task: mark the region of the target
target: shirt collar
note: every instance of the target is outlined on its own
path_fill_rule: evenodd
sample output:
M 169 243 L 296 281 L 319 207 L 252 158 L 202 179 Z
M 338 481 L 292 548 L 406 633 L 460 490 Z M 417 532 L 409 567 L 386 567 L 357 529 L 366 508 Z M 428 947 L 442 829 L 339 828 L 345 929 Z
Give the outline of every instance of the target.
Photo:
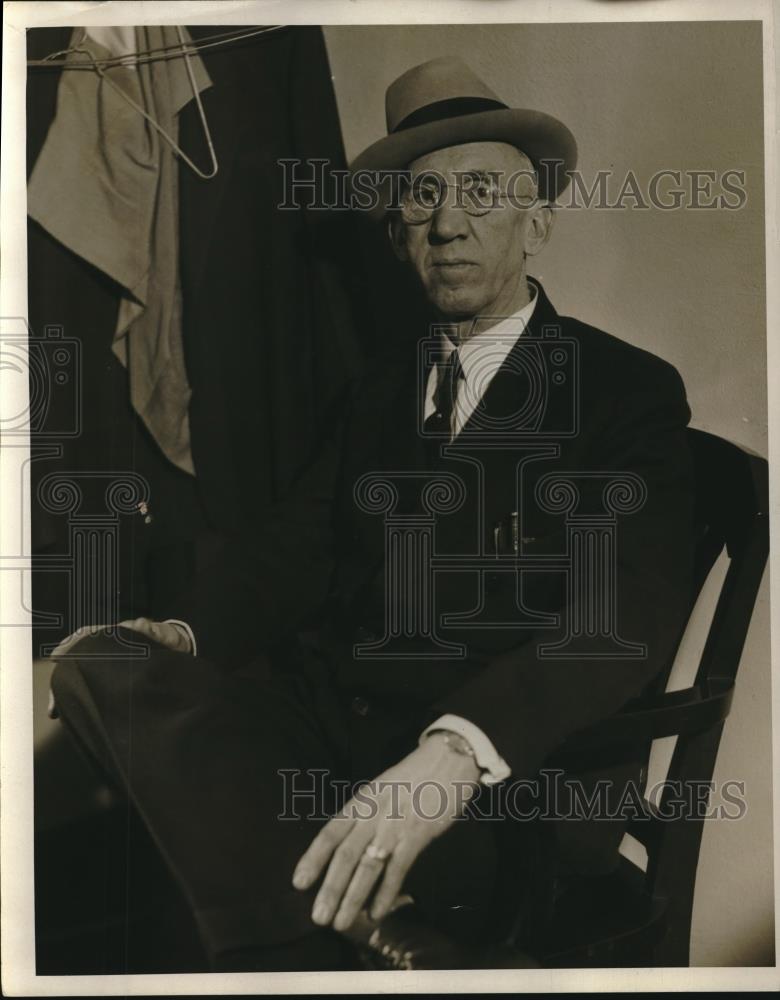
M 501 366 L 530 321 L 538 300 L 537 288 L 529 282 L 531 297 L 528 303 L 511 316 L 503 318 L 497 323 L 473 335 L 457 349 L 466 382 L 472 382 L 475 377 L 489 380 Z M 444 332 L 441 347 L 445 359 L 449 358 L 456 346 Z M 479 316 L 474 323 L 481 322 Z M 481 318 L 484 324 L 488 318 Z

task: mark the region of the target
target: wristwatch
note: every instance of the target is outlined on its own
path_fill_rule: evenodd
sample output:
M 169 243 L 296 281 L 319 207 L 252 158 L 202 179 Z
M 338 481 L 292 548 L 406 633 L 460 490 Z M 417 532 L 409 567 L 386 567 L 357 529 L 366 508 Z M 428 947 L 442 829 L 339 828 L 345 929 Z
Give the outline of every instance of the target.
M 479 782 L 486 785 L 498 784 L 510 776 L 512 770 L 500 756 L 491 741 L 479 727 L 459 716 L 444 714 L 429 725 L 420 736 L 420 742 L 435 732 L 444 734 L 446 744 L 452 751 L 472 758 L 476 763 L 480 771 Z
M 508 778 L 511 772 L 506 762 L 498 754 L 494 746 L 480 729 L 458 716 L 450 716 L 444 715 L 421 733 L 420 739 L 423 740 L 435 733 L 443 733 L 445 745 L 454 753 L 458 753 L 473 760 L 479 769 L 479 782 L 484 785 L 496 785 Z M 453 724 L 449 725 L 451 719 Z
M 455 752 L 465 756 L 469 756 L 476 761 L 476 755 L 473 748 L 467 739 L 460 734 L 451 730 L 443 729 L 430 730 L 429 735 L 433 735 L 433 733 L 439 733 L 443 734 L 443 740 L 446 746 Z

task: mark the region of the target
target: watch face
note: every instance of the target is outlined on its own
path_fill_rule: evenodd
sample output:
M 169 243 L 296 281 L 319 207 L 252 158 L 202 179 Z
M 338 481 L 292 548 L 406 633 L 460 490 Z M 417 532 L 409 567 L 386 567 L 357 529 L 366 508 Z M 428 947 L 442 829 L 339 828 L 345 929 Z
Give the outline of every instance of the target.
M 473 757 L 475 757 L 475 752 L 467 740 L 461 734 L 450 731 L 445 731 L 445 740 L 446 744 L 459 753 Z

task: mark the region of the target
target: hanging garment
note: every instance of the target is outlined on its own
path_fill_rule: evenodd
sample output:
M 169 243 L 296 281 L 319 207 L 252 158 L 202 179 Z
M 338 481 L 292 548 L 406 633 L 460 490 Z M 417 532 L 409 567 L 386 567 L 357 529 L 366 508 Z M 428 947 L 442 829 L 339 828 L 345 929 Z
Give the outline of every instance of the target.
M 289 490 L 328 426 L 328 415 L 367 354 L 379 347 L 395 352 L 399 338 L 417 336 L 408 298 L 399 292 L 405 278 L 384 234 L 343 212 L 277 210 L 284 193 L 280 158 L 326 159 L 335 171 L 346 167 L 326 50 L 320 27 L 296 26 L 198 50 L 212 84 L 201 98 L 219 160 L 218 174 L 210 180 L 179 163 L 179 261 L 182 286 L 184 347 L 191 389 L 190 424 L 196 478 L 169 462 L 130 403 L 129 375 L 111 350 L 123 288 L 31 218 L 28 227 L 29 320 L 34 337 L 45 339 L 47 329 L 56 328 L 79 348 L 81 378 L 50 394 L 46 440 L 57 448 L 57 456 L 38 455 L 31 467 L 32 492 L 51 471 L 136 471 L 149 483 L 151 523 L 138 514 L 119 519 L 117 595 L 121 618 L 161 617 L 195 571 L 202 549 L 244 519 L 258 517 Z M 62 78 L 72 71 L 38 66 L 29 72 L 27 96 L 27 169 L 35 169 L 55 117 Z M 68 517 L 47 511 L 36 499 L 32 506 L 32 535 L 35 552 L 57 553 L 68 550 Z M 191 99 L 178 114 L 178 143 L 204 169 L 210 156 L 197 103 Z M 67 577 L 41 569 L 32 575 L 35 612 L 52 615 L 68 606 Z M 70 45 L 73 29 L 45 28 L 28 32 L 28 57 L 39 62 Z M 70 628 L 53 629 L 43 618 L 36 634 L 37 646 L 63 638 Z M 209 43 L 218 29 L 207 25 L 187 28 L 195 45 Z M 74 408 L 78 414 L 78 434 L 68 435 Z M 57 182 L 57 198 L 73 197 Z
M 122 292 L 113 344 L 114 353 L 128 370 L 131 403 L 167 458 L 180 469 L 194 475 L 188 410 L 191 392 L 184 363 L 179 255 L 178 167 L 171 145 L 130 101 L 139 106 L 176 143 L 178 135 L 178 112 L 199 92 L 211 86 L 210 78 L 197 53 L 189 56 L 192 79 L 184 57 L 135 64 L 132 53 L 190 42 L 188 31 L 170 26 L 74 29 L 67 62 L 83 66 L 112 57 L 125 56 L 121 63 L 99 72 L 82 68 L 63 71 L 59 87 L 56 114 L 28 185 L 28 214 L 56 239 L 121 285 Z

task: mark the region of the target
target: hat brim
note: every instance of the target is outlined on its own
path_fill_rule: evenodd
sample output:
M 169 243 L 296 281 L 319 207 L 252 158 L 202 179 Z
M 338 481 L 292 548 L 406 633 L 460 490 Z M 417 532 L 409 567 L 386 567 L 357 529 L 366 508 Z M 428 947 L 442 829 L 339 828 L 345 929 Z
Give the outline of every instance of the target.
M 539 186 L 538 195 L 541 200 L 554 201 L 568 185 L 570 172 L 577 166 L 577 145 L 573 134 L 561 121 L 545 113 L 531 110 L 506 108 L 480 112 L 438 120 L 393 133 L 375 142 L 355 158 L 350 168 L 352 178 L 358 173 L 386 172 L 403 170 L 417 158 L 439 149 L 466 143 L 491 141 L 510 143 L 526 154 L 538 173 Z M 383 183 L 378 205 L 366 212 L 373 221 L 381 221 L 387 210 L 387 185 Z

